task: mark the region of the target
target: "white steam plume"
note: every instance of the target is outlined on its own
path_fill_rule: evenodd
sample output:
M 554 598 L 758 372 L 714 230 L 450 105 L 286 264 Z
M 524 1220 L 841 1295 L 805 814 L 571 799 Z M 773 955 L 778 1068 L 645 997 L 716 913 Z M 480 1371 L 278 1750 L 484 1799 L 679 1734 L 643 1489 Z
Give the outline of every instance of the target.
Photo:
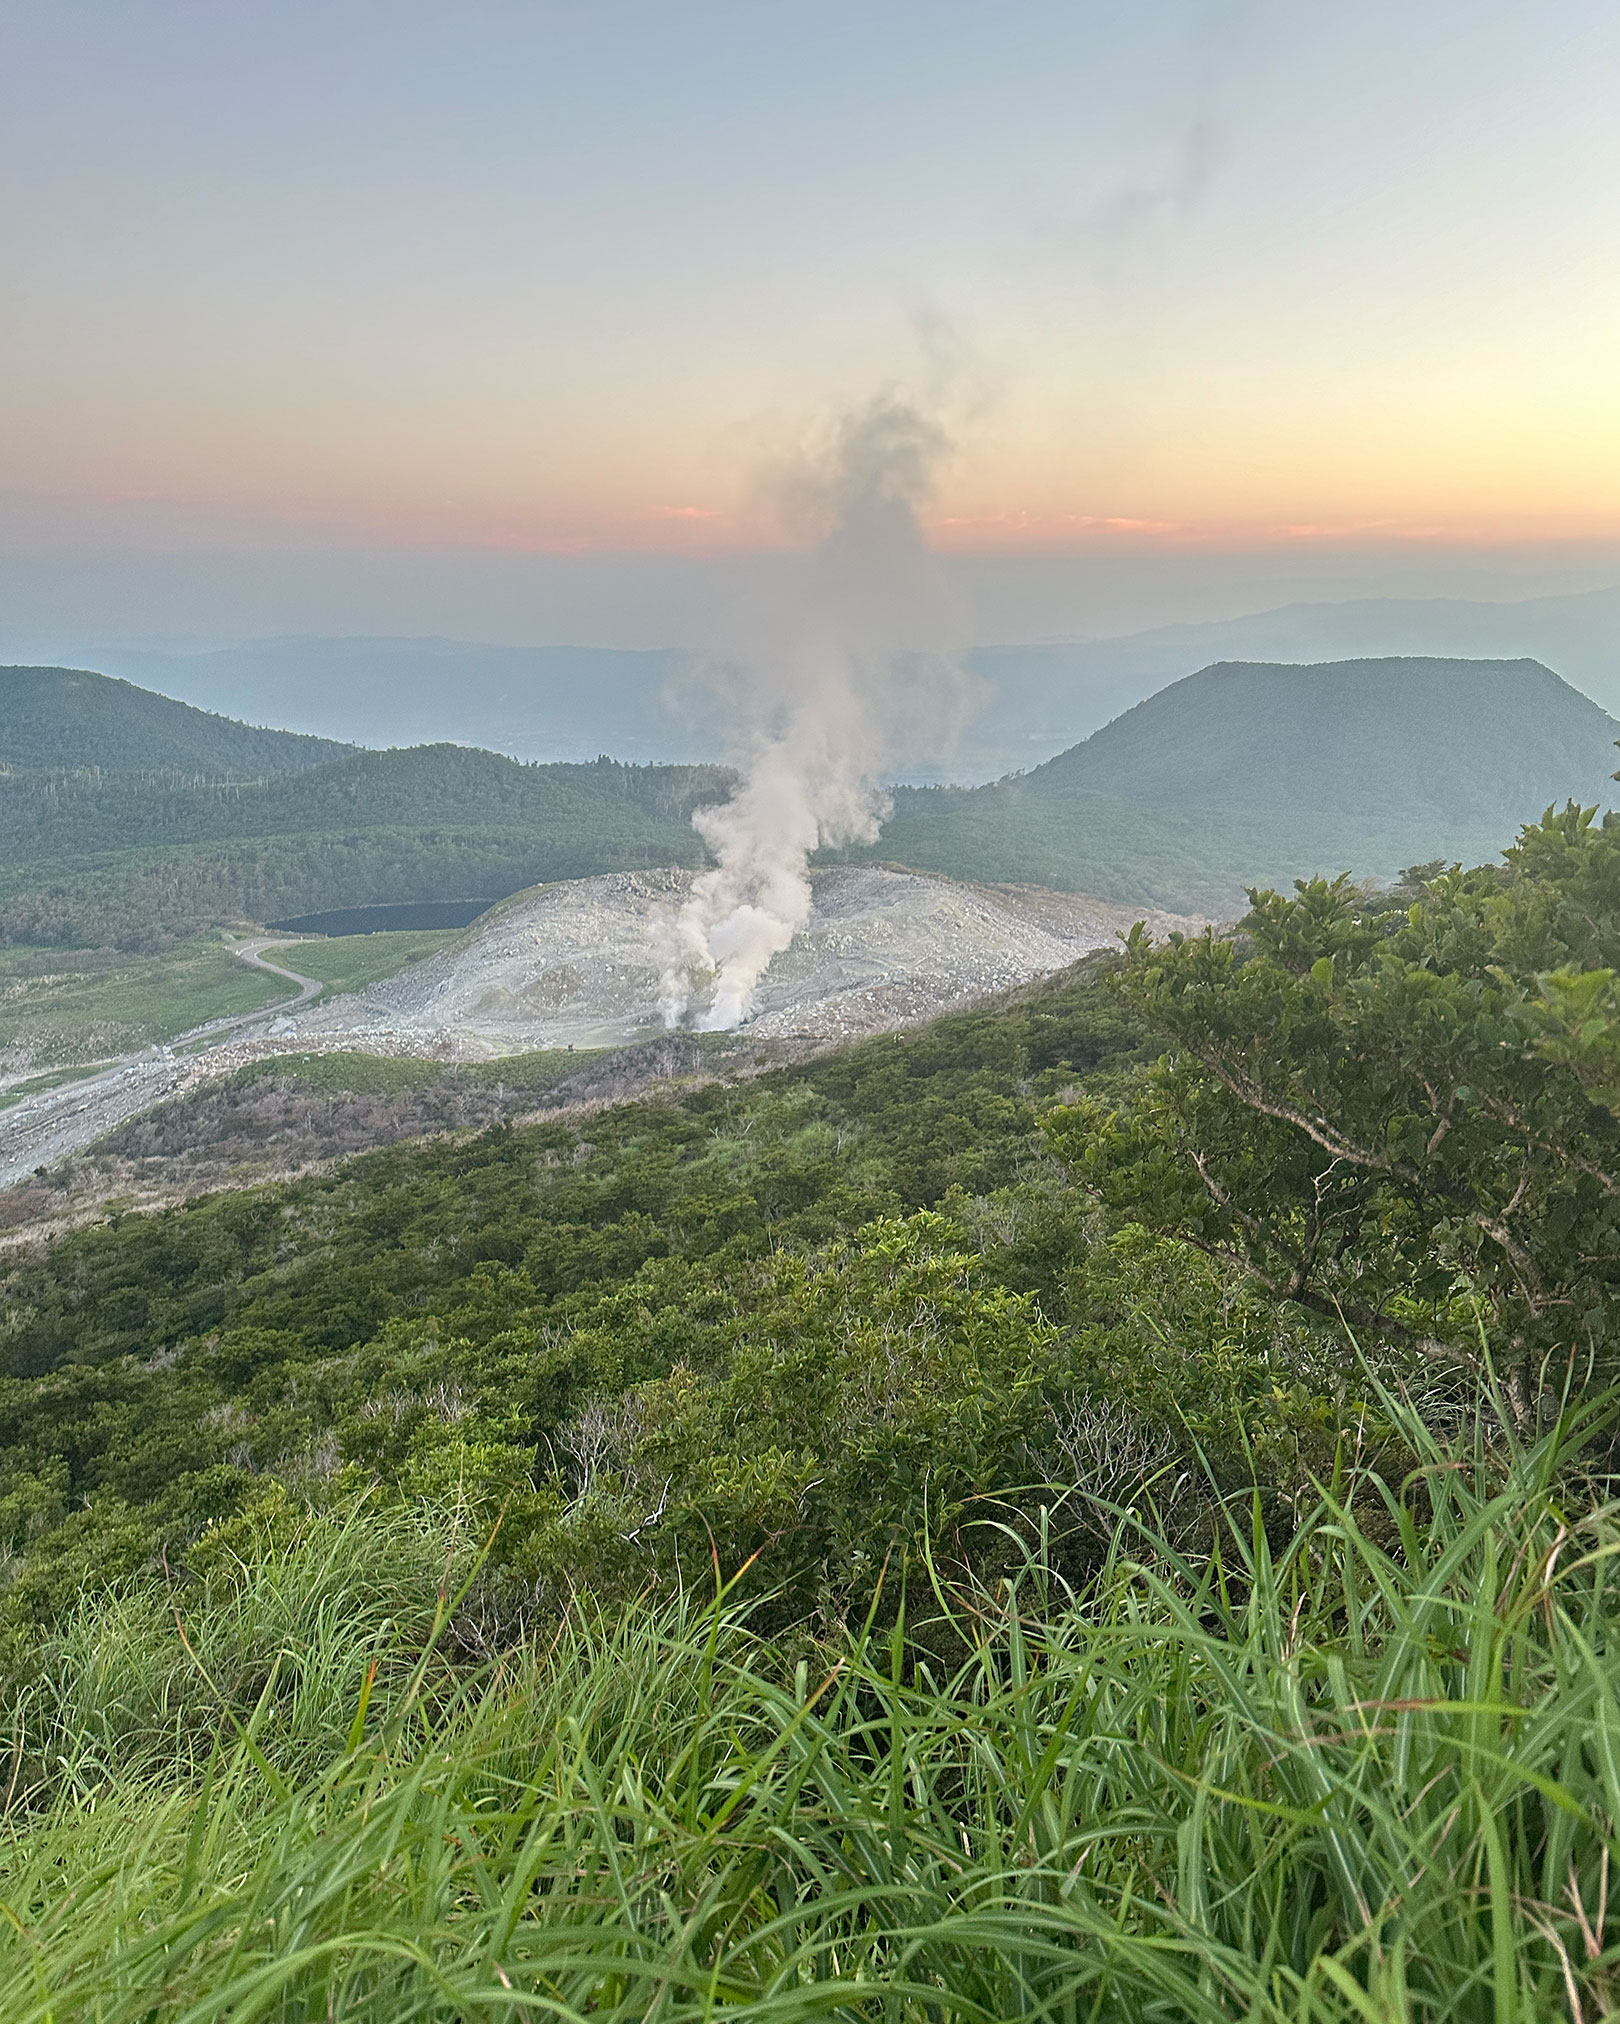
M 692 819 L 718 862 L 697 878 L 672 927 L 659 1006 L 667 1024 L 728 1031 L 750 1016 L 767 966 L 805 924 L 812 906 L 807 860 L 817 847 L 875 842 L 892 804 L 878 783 L 884 769 L 945 757 L 984 691 L 950 651 L 959 630 L 942 574 L 923 537 L 917 514 L 951 445 L 937 421 L 890 394 L 845 417 L 820 465 L 794 473 L 782 488 L 786 504 L 821 530 L 798 599 L 771 614 L 736 660 L 711 673 L 729 699 L 744 778 L 728 803 L 698 810 Z

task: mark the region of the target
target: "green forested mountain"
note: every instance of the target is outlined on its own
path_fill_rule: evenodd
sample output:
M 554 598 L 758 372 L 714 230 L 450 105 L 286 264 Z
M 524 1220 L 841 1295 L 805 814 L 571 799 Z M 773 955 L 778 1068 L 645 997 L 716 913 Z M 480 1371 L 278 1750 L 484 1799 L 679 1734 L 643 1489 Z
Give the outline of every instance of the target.
M 269 919 L 332 907 L 394 901 L 497 897 L 544 880 L 650 865 L 702 861 L 690 810 L 724 793 L 728 775 L 713 767 L 628 767 L 615 762 L 532 767 L 480 750 L 446 745 L 380 752 L 349 752 L 306 770 L 243 783 L 166 774 L 37 772 L 0 776 L 0 934 L 13 941 L 145 948 L 216 922 Z
M 1570 794 L 1592 805 L 1609 800 L 1617 724 L 1539 663 L 1403 659 L 1300 666 L 1224 663 L 1173 685 L 1037 770 L 976 789 L 903 789 L 872 856 L 965 878 L 1053 885 L 1122 901 L 1232 915 L 1248 886 L 1343 870 L 1387 877 L 1413 862 L 1480 859 L 1520 823 Z M 0 778 L 0 935 L 12 941 L 150 947 L 211 924 L 382 902 L 500 896 L 542 880 L 702 859 L 690 811 L 726 791 L 721 768 L 523 763 L 451 744 L 372 753 L 284 739 L 296 759 L 235 780 L 222 777 L 226 753 L 275 752 L 284 734 L 253 731 L 101 678 L 43 671 L 50 729 L 15 745 L 36 755 Z M 182 749 L 132 729 L 121 744 L 119 712 L 148 713 L 153 723 L 198 727 L 186 766 L 129 757 Z M 73 745 L 63 697 L 97 727 Z M 59 735 L 72 764 L 37 763 Z M 117 752 L 125 763 L 85 762 L 80 752 Z
M 1497 661 L 1397 658 L 1317 664 L 1219 663 L 1166 688 L 1026 777 L 1030 792 L 1055 801 L 1100 792 L 1141 804 L 1211 813 L 1269 801 L 1279 817 L 1364 809 L 1379 822 L 1483 826 L 1496 841 L 1516 829 L 1495 811 L 1519 803 L 1536 815 L 1552 801 L 1598 796 L 1613 770 L 1612 752 L 1620 725 L 1549 669 L 1532 660 Z
M 726 775 L 716 768 L 632 767 L 608 761 L 583 765 L 526 765 L 480 749 L 439 745 L 403 749 L 347 752 L 313 767 L 247 782 L 130 773 L 17 773 L 0 783 L 0 852 L 8 861 L 57 859 L 70 854 L 320 833 L 413 827 L 504 830 L 538 826 L 556 841 L 596 825 L 685 823 L 695 800 L 722 791 Z
M 285 772 L 318 765 L 351 749 L 330 740 L 252 726 L 177 702 L 119 679 L 79 669 L 13 666 L 0 668 L 0 764 L 31 770 L 103 768 L 122 772 L 162 770 L 238 778 Z
M 718 768 L 521 764 L 493 753 L 451 745 L 374 752 L 236 723 L 99 675 L 69 669 L 0 669 L 0 939 L 13 942 L 150 949 L 212 925 L 372 902 L 497 897 L 543 880 L 702 858 L 689 816 L 696 803 L 723 794 L 728 776 Z
M 903 790 L 877 850 L 885 857 L 955 875 L 1040 882 L 1132 901 L 1232 912 L 1247 886 L 1342 870 L 1388 877 L 1406 865 L 1438 858 L 1467 862 L 1487 855 L 1502 836 L 1569 796 L 1607 806 L 1620 725 L 1538 662 L 1408 658 L 1301 665 L 1221 663 L 1166 688 L 1037 770 L 974 790 Z

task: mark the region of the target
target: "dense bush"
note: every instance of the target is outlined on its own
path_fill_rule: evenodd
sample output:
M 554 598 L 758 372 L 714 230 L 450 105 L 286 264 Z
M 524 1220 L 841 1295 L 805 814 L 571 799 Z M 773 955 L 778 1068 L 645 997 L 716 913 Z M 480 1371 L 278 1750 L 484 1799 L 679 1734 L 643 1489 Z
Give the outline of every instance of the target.
M 1523 1425 L 1568 1386 L 1614 1370 L 1620 1272 L 1620 1134 L 1615 972 L 1620 963 L 1620 820 L 1571 807 L 1526 830 L 1502 869 L 1427 871 L 1399 893 L 1369 896 L 1343 880 L 1303 884 L 1292 899 L 1259 893 L 1238 937 L 1181 939 L 1154 949 L 1138 934 L 1120 980 L 1127 1002 L 1175 1045 L 1122 1106 L 1087 1099 L 1049 1123 L 1053 1140 L 1114 1207 L 1233 1263 L 1276 1296 L 1440 1359 L 1495 1353 Z
M 353 1469 L 391 1486 L 428 1464 L 465 1469 L 468 1442 L 531 1490 L 502 1535 L 511 1580 L 557 1582 L 562 1567 L 618 1588 L 672 1571 L 718 1527 L 740 1559 L 781 1518 L 791 1482 L 820 1479 L 793 1546 L 801 1592 L 856 1590 L 882 1556 L 862 1545 L 871 1463 L 885 1445 L 912 1441 L 911 1488 L 949 1479 L 972 1422 L 985 1422 L 970 1487 L 1030 1481 L 1050 1398 L 1101 1357 L 1144 1376 L 1158 1352 L 1131 1332 L 1140 1249 L 1106 1239 L 1089 1273 L 1087 1217 L 1040 1148 L 1038 1109 L 1082 1073 L 1122 1073 L 1143 1045 L 1093 970 L 1011 1007 L 876 1041 L 807 1067 L 570 1120 L 394 1147 L 291 1185 L 227 1193 L 148 1216 L 113 1217 L 10 1264 L 0 1348 L 0 1494 L 25 1565 L 0 1607 L 25 1636 L 75 1593 L 70 1568 L 113 1579 L 160 1549 L 180 1561 L 200 1526 L 250 1500 L 267 1476 L 309 1486 Z M 1285 1363 L 1274 1315 L 1250 1303 L 1242 1322 L 1204 1262 L 1164 1246 L 1161 1309 L 1218 1314 L 1218 1339 L 1252 1342 L 1250 1392 L 1267 1397 Z M 627 1555 L 616 1503 L 668 1478 L 673 1502 Z M 1024 1371 L 1041 1387 L 1010 1419 L 992 1404 L 1001 1383 Z M 604 1440 L 617 1467 L 586 1469 L 574 1451 Z M 736 1472 L 728 1477 L 717 1428 L 735 1422 Z M 869 1430 L 861 1461 L 843 1447 L 859 1423 Z M 811 1373 L 828 1385 L 816 1401 L 801 1396 Z

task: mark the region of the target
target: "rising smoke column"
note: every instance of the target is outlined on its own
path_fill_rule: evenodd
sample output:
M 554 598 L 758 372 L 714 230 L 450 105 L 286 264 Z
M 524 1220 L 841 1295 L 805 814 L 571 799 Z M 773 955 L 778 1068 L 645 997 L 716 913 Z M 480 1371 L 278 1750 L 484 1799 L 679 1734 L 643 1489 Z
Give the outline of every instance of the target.
M 805 924 L 812 908 L 807 860 L 817 847 L 875 842 L 892 804 L 877 783 L 884 768 L 944 756 L 980 699 L 980 685 L 953 658 L 954 608 L 917 518 L 951 445 L 936 421 L 904 400 L 885 394 L 843 420 L 821 465 L 797 473 L 785 489 L 789 505 L 813 516 L 825 531 L 813 554 L 798 604 L 781 609 L 745 652 L 733 693 L 743 705 L 742 782 L 727 803 L 698 810 L 692 819 L 718 862 L 696 879 L 673 925 L 659 1004 L 667 1024 L 728 1031 L 750 1016 L 766 967 Z

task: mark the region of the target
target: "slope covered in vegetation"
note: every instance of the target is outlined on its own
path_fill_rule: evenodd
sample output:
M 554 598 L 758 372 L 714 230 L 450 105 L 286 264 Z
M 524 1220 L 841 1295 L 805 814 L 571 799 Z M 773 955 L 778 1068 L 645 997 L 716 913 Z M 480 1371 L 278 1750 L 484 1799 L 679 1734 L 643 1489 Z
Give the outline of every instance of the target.
M 377 903 L 501 897 L 541 881 L 704 860 L 691 810 L 726 793 L 730 775 L 713 766 L 530 765 L 456 745 L 359 752 L 230 723 L 98 676 L 14 669 L 11 752 L 0 690 L 0 834 L 0 940 L 147 949 L 211 926 Z M 1169 687 L 1043 767 L 975 789 L 900 789 L 882 837 L 862 855 L 971 880 L 1040 884 L 1151 907 L 1233 916 L 1249 884 L 1338 871 L 1387 877 L 1410 861 L 1479 859 L 1556 797 L 1606 801 L 1616 723 L 1539 663 L 1407 659 L 1296 667 L 1224 663 Z
M 1232 915 L 1248 885 L 1343 871 L 1388 878 L 1406 864 L 1439 858 L 1468 863 L 1490 855 L 1519 825 L 1570 793 L 1606 806 L 1619 724 L 1535 661 L 1472 661 L 1408 658 L 1297 666 L 1223 662 L 1171 685 L 1033 772 L 977 789 L 902 792 L 879 848 L 885 857 L 963 877 L 1028 879 L 1112 897 Z
M 75 668 L 0 666 L 0 763 L 32 771 L 99 769 L 240 778 L 300 770 L 343 755 L 351 748 L 331 740 L 253 726 L 189 706 L 117 678 Z
M 589 765 L 528 766 L 485 752 L 449 745 L 347 755 L 302 772 L 246 782 L 161 775 L 34 773 L 0 777 L 0 937 L 26 943 L 149 948 L 207 926 L 381 902 L 502 896 L 542 881 L 652 865 L 701 862 L 702 848 L 689 820 L 696 804 L 723 796 L 728 775 L 712 767 L 629 767 L 605 760 Z
M 1258 898 L 1240 936 L 1135 946 L 994 1008 L 745 1082 L 378 1152 L 301 1180 L 96 1224 L 9 1263 L 0 1428 L 11 1575 L 1 1603 L 11 1761 L 0 1988 L 19 2017 L 406 2016 L 1449 2018 L 1607 2014 L 1619 1963 L 1605 1894 L 1619 1819 L 1608 1738 L 1620 1723 L 1609 1400 L 1620 1275 L 1620 828 L 1574 808 L 1526 832 L 1503 866 L 1420 878 L 1372 900 L 1342 882 Z

